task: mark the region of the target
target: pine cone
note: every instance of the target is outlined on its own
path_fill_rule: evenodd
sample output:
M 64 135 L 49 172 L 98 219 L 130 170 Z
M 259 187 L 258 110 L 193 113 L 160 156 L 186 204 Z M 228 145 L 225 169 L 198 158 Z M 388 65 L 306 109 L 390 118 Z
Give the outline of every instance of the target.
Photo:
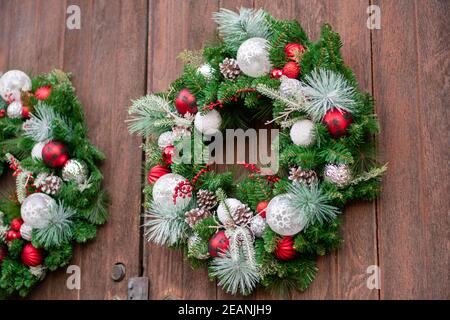
M 225 58 L 222 63 L 219 64 L 220 70 L 223 76 L 228 79 L 233 80 L 238 76 L 240 75 L 241 71 L 236 60 L 231 58 Z
M 62 179 L 57 176 L 52 175 L 45 178 L 41 183 L 40 188 L 41 186 L 41 191 L 47 194 L 52 195 L 56 195 L 59 191 L 62 185 Z
M 212 192 L 208 190 L 202 189 L 200 189 L 197 193 L 197 203 L 200 208 L 205 208 L 203 209 L 209 210 L 215 207 L 218 203 L 216 195 Z
M 317 181 L 317 175 L 315 171 L 314 170 L 306 169 L 305 170 L 299 167 L 297 168 L 292 168 L 290 169 L 290 173 L 288 178 L 294 182 L 302 182 L 306 184 L 306 185 L 310 185 L 314 182 Z
M 239 204 L 236 208 L 233 215 L 233 219 L 236 225 L 240 225 L 247 224 L 253 216 L 253 212 L 251 210 L 248 206 L 244 204 Z
M 192 227 L 199 222 L 204 219 L 210 216 L 211 214 L 208 210 L 201 208 L 195 208 L 185 213 L 185 222 L 191 227 Z

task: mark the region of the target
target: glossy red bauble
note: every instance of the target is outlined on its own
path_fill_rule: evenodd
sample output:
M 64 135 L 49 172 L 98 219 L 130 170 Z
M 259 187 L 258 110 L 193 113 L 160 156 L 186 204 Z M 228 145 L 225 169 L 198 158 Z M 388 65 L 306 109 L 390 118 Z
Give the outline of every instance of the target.
M 302 45 L 298 43 L 288 43 L 285 47 L 285 52 L 288 59 L 298 62 L 302 59 L 301 58 L 305 51 L 305 47 Z
M 44 86 L 37 89 L 34 95 L 38 100 L 45 100 L 50 96 L 51 92 L 51 86 Z
M 268 201 L 263 201 L 259 202 L 256 209 L 257 213 L 261 215 L 261 217 L 266 218 L 266 209 L 268 205 Z
M 0 118 L 2 118 L 6 116 L 6 109 L 1 109 L 0 112 Z
M 287 76 L 287 77 L 295 79 L 296 78 L 299 76 L 301 69 L 299 65 L 295 62 L 291 61 L 292 62 L 287 62 L 283 69 L 283 75 Z
M 351 114 L 345 111 L 335 108 L 326 113 L 323 119 L 323 121 L 326 125 L 330 134 L 335 138 L 338 138 L 346 134 L 348 128 L 352 122 L 352 118 Z
M 27 106 L 23 106 L 22 111 L 22 118 L 27 119 L 31 116 L 30 115 L 29 108 Z
M 155 165 L 157 166 L 152 167 L 148 173 L 148 183 L 151 184 L 155 183 L 160 177 L 171 172 L 171 170 L 166 167 L 159 165 Z
M 10 230 L 6 232 L 6 236 L 5 237 L 6 241 L 11 241 L 16 239 L 20 239 L 21 237 L 20 231 Z
M 198 111 L 196 98 L 195 97 L 188 89 L 184 89 L 179 92 L 179 93 L 176 99 L 175 100 L 175 105 L 178 112 L 182 115 L 186 114 L 188 112 L 192 114 L 194 114 Z
M 43 254 L 41 250 L 34 247 L 31 243 L 27 243 L 23 248 L 22 250 L 21 259 L 24 264 L 28 266 L 37 266 L 41 264 L 42 264 L 43 258 Z
M 48 166 L 52 168 L 58 168 L 63 166 L 69 159 L 69 155 L 68 148 L 63 143 L 55 141 L 50 141 L 43 147 L 42 152 L 42 158 L 44 163 Z
M 6 248 L 2 246 L 0 246 L 0 264 L 1 264 L 3 260 L 7 257 L 8 252 Z
M 282 74 L 283 76 L 283 70 L 281 69 L 275 68 L 271 70 L 270 75 L 271 78 L 281 78 Z
M 278 260 L 284 261 L 288 261 L 293 259 L 297 257 L 298 254 L 294 248 L 294 240 L 292 236 L 286 236 L 279 240 L 278 239 L 277 247 L 274 252 L 274 254 Z
M 225 231 L 220 231 L 213 235 L 212 237 L 209 241 L 208 245 L 208 249 L 209 253 L 212 257 L 218 257 L 220 253 L 225 253 L 229 246 L 229 240 L 225 233 Z
M 12 230 L 16 231 L 20 231 L 20 229 L 22 225 L 25 222 L 20 218 L 13 218 L 15 219 L 11 220 L 10 226 Z
M 170 165 L 173 164 L 173 157 L 175 154 L 175 147 L 173 146 L 167 146 L 163 149 L 162 156 L 163 160 L 166 165 Z

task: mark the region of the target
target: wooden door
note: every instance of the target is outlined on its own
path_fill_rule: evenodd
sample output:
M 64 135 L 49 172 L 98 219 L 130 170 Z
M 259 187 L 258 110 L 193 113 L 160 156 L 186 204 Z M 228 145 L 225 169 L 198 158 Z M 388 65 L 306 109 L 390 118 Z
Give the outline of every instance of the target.
M 107 159 L 102 166 L 106 188 L 111 195 L 110 222 L 100 230 L 97 239 L 77 250 L 72 263 L 81 267 L 82 281 L 80 290 L 67 290 L 65 269 L 49 275 L 45 282 L 32 294 L 31 299 L 125 299 L 127 295 L 127 281 L 133 276 L 147 276 L 150 280 L 149 299 L 224 299 L 231 298 L 208 280 L 206 270 L 192 270 L 184 260 L 181 252 L 168 250 L 143 242 L 141 228 L 141 187 L 145 181 L 141 170 L 143 159 L 140 139 L 129 135 L 124 122 L 130 100 L 152 91 L 164 90 L 181 72 L 181 62 L 175 58 L 182 49 L 199 49 L 216 34 L 210 14 L 222 7 L 234 9 L 241 6 L 263 8 L 279 18 L 299 20 L 312 39 L 318 39 L 321 23 L 328 22 L 340 33 L 344 44 L 342 51 L 346 61 L 355 72 L 362 88 L 375 96 L 381 128 L 378 144 L 381 161 L 389 162 L 389 170 L 383 182 L 383 191 L 378 201 L 371 203 L 355 203 L 346 209 L 343 228 L 344 243 L 340 250 L 319 260 L 319 274 L 310 289 L 295 295 L 295 299 L 346 299 L 449 298 L 448 266 L 448 141 L 449 43 L 449 28 L 445 14 L 450 11 L 450 2 L 443 0 L 344 0 L 122 0 L 0 0 L 0 71 L 17 68 L 34 74 L 60 68 L 73 73 L 73 81 L 85 109 L 92 142 L 106 153 Z M 66 27 L 67 9 L 71 5 L 79 6 L 81 15 L 81 30 L 71 30 Z M 367 289 L 367 267 L 378 266 L 381 273 L 381 289 L 373 290 Z M 369 5 L 377 5 L 381 11 L 381 29 L 371 29 L 367 27 Z M 111 280 L 111 271 L 115 263 L 125 264 L 126 276 L 120 283 Z M 279 298 L 258 289 L 249 299 Z M 9 182 L 1 181 L 0 188 L 5 190 Z

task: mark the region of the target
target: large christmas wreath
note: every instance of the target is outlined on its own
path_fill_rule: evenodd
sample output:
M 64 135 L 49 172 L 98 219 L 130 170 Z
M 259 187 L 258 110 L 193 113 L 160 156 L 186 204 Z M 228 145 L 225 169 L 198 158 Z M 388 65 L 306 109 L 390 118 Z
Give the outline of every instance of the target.
M 316 258 L 338 248 L 342 240 L 339 235 L 340 215 L 348 202 L 356 199 L 373 200 L 377 195 L 381 176 L 387 167 L 376 164 L 373 136 L 379 131 L 371 96 L 360 91 L 353 72 L 344 63 L 340 53 L 342 44 L 339 35 L 324 24 L 318 42 L 311 42 L 298 22 L 277 20 L 264 11 L 241 8 L 239 13 L 223 9 L 213 15 L 222 40 L 199 51 L 185 51 L 179 56 L 185 63 L 183 75 L 172 83 L 168 92 L 149 95 L 134 101 L 130 109 L 129 126 L 131 132 L 150 137 L 145 145 L 148 162 L 148 183 L 144 191 L 148 199 L 146 203 L 146 232 L 149 241 L 175 248 L 183 247 L 193 266 L 208 265 L 210 277 L 231 294 L 250 294 L 258 283 L 265 287 L 306 290 L 317 273 Z M 254 163 L 243 163 L 249 174 L 234 182 L 232 172 L 218 173 L 208 155 L 212 137 L 225 129 L 248 127 L 255 118 L 269 128 L 278 128 L 279 171 L 268 176 Z M 182 161 L 187 154 L 198 160 L 199 154 L 204 161 Z
M 43 279 L 47 271 L 52 271 L 69 263 L 71 259 L 74 243 L 83 243 L 95 237 L 97 226 L 106 222 L 107 216 L 107 201 L 105 193 L 101 189 L 102 175 L 95 163 L 105 156 L 91 144 L 87 137 L 87 129 L 81 104 L 77 99 L 70 79 L 70 75 L 58 70 L 38 76 L 32 80 L 23 71 L 11 70 L 0 77 L 0 174 L 5 174 L 9 165 L 17 182 L 13 193 L 0 199 L 0 296 L 4 297 L 15 294 L 26 296 L 36 284 Z

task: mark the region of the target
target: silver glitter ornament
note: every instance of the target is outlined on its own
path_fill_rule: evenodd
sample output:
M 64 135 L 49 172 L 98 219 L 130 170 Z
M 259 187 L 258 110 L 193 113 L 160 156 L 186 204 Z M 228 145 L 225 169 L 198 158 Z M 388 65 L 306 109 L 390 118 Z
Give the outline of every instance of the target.
M 79 186 L 85 184 L 88 178 L 88 170 L 87 165 L 82 161 L 73 159 L 69 159 L 63 167 L 62 172 L 62 179 L 65 181 L 70 182 L 74 182 Z
M 183 176 L 173 173 L 168 173 L 159 178 L 155 183 L 152 190 L 153 199 L 158 205 L 167 210 L 180 211 L 186 208 L 190 203 L 192 198 L 187 196 L 186 198 L 178 197 L 176 199 L 176 203 L 174 203 L 174 199 L 175 189 L 179 183 L 187 180 Z
M 169 131 L 162 133 L 158 138 L 158 146 L 162 149 L 163 149 L 168 146 L 173 145 L 175 138 L 173 131 Z
M 239 48 L 237 54 L 237 62 L 242 72 L 247 75 L 255 78 L 260 77 L 269 73 L 271 69 L 271 63 L 269 57 L 269 42 L 265 39 L 255 37 L 257 38 L 251 38 L 243 42 Z
M 280 235 L 287 236 L 291 236 L 296 234 L 303 230 L 306 225 L 306 220 L 302 214 L 298 210 L 293 203 L 289 195 L 285 194 L 281 194 L 273 198 L 269 203 L 266 209 L 266 221 L 270 228 L 276 233 Z
M 300 81 L 296 79 L 290 78 L 282 75 L 281 79 L 281 83 L 279 88 L 279 92 L 283 97 L 296 99 L 297 97 L 301 95 L 302 86 Z
M 27 74 L 19 70 L 12 70 L 7 72 L 0 77 L 0 96 L 6 101 L 13 97 L 16 100 L 20 99 L 20 91 L 30 91 L 32 87 L 31 79 Z
M 20 228 L 20 233 L 22 238 L 27 241 L 31 241 L 32 237 L 32 232 L 33 228 L 29 225 L 25 223 L 23 223 Z
M 10 103 L 8 107 L 7 108 L 7 116 L 10 118 L 21 118 L 22 116 L 23 107 L 20 101 L 15 101 L 11 103 Z
M 46 194 L 42 193 L 35 193 L 28 196 L 23 202 L 21 208 L 21 216 L 24 221 L 24 223 L 28 225 L 33 228 L 43 228 L 48 224 L 50 216 L 50 211 L 51 207 L 56 205 L 56 201 Z
M 260 215 L 257 215 L 253 217 L 250 223 L 250 229 L 253 233 L 255 237 L 262 237 L 263 234 L 267 226 L 266 220 Z
M 352 177 L 350 169 L 347 164 L 339 164 L 337 165 L 333 164 L 329 164 L 325 166 L 324 175 L 324 179 L 335 184 L 339 187 L 344 187 L 350 182 Z

